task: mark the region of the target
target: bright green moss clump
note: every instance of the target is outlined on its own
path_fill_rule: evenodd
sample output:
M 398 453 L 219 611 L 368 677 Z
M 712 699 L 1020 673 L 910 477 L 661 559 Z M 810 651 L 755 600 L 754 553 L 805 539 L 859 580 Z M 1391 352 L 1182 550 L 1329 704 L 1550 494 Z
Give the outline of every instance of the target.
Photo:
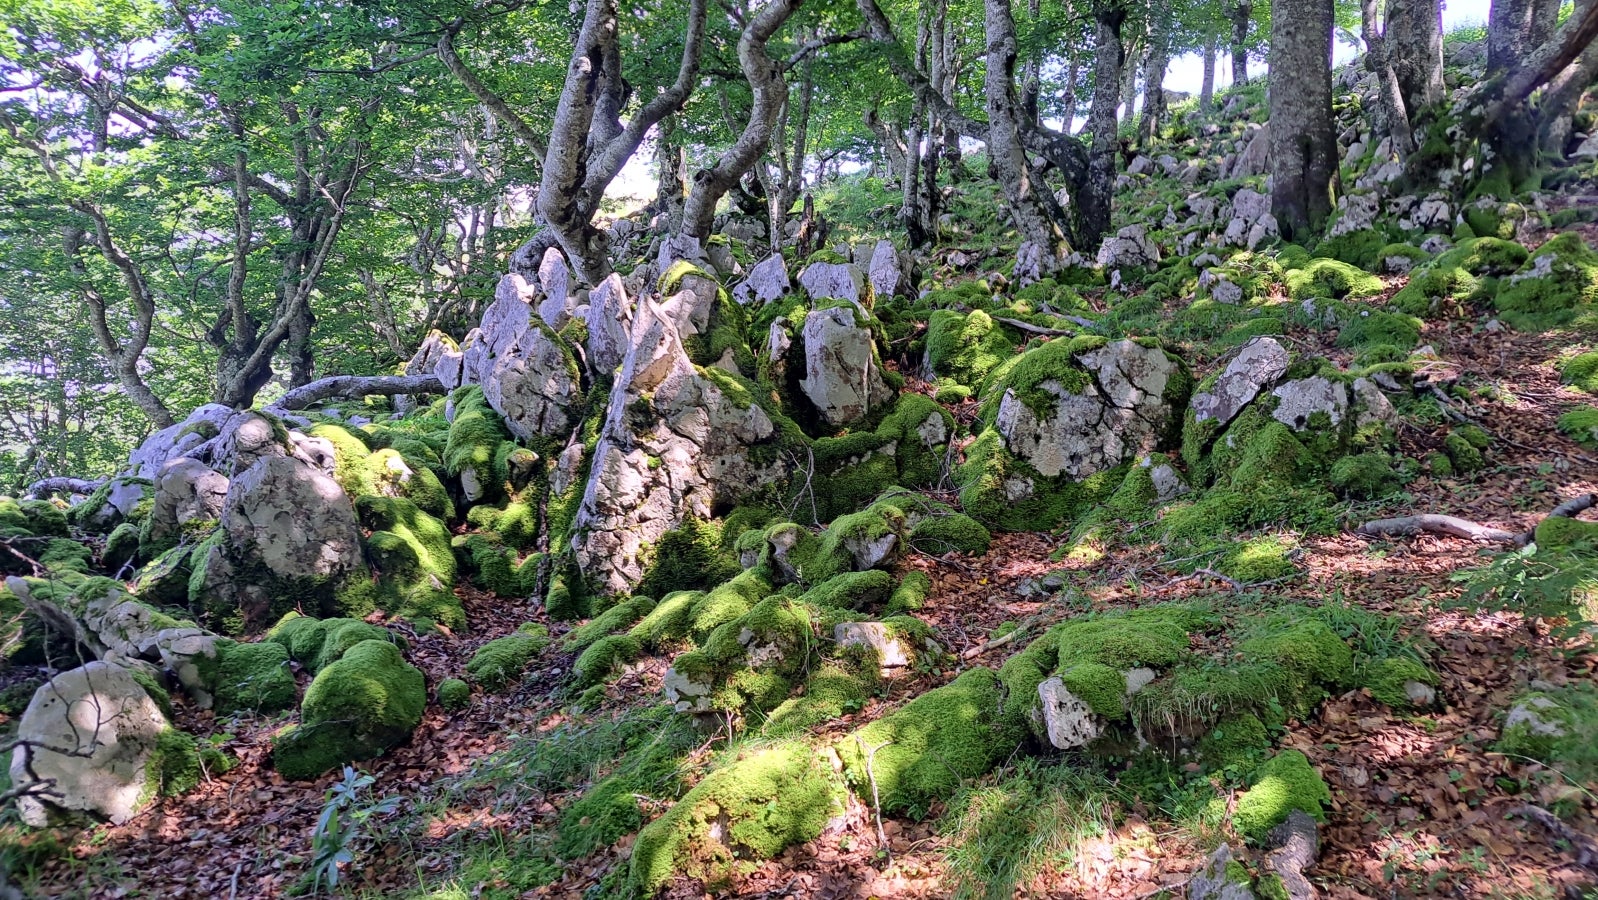
M 1567 359 L 1559 367 L 1562 381 L 1590 394 L 1598 394 L 1598 351 L 1589 351 Z
M 603 636 L 591 644 L 579 655 L 573 666 L 579 686 L 587 686 L 603 681 L 626 664 L 638 658 L 642 650 L 640 640 L 625 634 Z
M 317 619 L 290 612 L 268 631 L 265 640 L 287 648 L 288 656 L 313 673 L 318 672 L 339 659 L 353 646 L 368 640 L 394 641 L 394 636 L 381 626 L 350 618 Z
M 427 698 L 423 672 L 405 662 L 396 645 L 382 641 L 363 641 L 317 675 L 304 696 L 299 725 L 277 735 L 273 747 L 273 768 L 289 779 L 312 779 L 347 762 L 373 758 L 407 739 L 421 721 Z
M 604 637 L 630 627 L 654 609 L 656 602 L 652 597 L 639 595 L 620 602 L 583 625 L 575 627 L 567 634 L 564 642 L 566 649 L 579 652 Z
M 980 310 L 965 314 L 950 310 L 934 310 L 928 318 L 927 335 L 927 359 L 936 374 L 967 386 L 978 386 L 991 371 L 1014 354 L 1018 341 L 1001 327 L 986 313 Z
M 1383 289 L 1381 280 L 1358 267 L 1338 260 L 1321 258 L 1312 260 L 1303 267 L 1287 272 L 1285 277 L 1290 297 L 1295 300 L 1314 298 L 1353 299 L 1378 295 Z
M 981 555 L 987 552 L 991 543 L 991 536 L 988 529 L 972 518 L 963 514 L 956 513 L 945 515 L 936 515 L 925 518 L 911 530 L 910 544 L 919 551 L 936 555 L 952 551 L 973 555 Z
M 515 449 L 501 419 L 488 404 L 479 385 L 460 388 L 453 396 L 456 414 L 450 426 L 443 459 L 447 471 L 451 476 L 460 478 L 469 495 L 475 494 L 487 499 L 494 499 L 504 495 L 509 476 L 507 460 L 511 451 Z
M 1535 542 L 1538 549 L 1555 549 L 1575 546 L 1590 545 L 1598 546 L 1598 523 L 1583 521 L 1567 517 L 1549 517 L 1540 522 L 1534 533 Z
M 498 691 L 516 681 L 531 662 L 550 642 L 547 627 L 532 623 L 526 623 L 519 627 L 517 632 L 488 642 L 478 649 L 466 666 L 466 671 L 471 680 L 490 691 Z
M 1403 658 L 1389 658 L 1376 661 L 1364 667 L 1361 673 L 1363 684 L 1376 700 L 1396 709 L 1410 708 L 1415 705 L 1404 686 L 1411 682 L 1432 686 L 1437 683 L 1437 676 L 1423 665 L 1413 659 Z
M 357 502 L 357 513 L 363 525 L 372 531 L 366 542 L 367 554 L 379 576 L 376 583 L 360 578 L 341 592 L 341 606 L 347 610 L 378 608 L 412 618 L 425 618 L 457 629 L 465 624 L 464 610 L 454 592 L 457 565 L 449 529 L 442 521 L 424 512 L 409 499 L 371 496 Z
M 1287 610 L 1275 617 L 1276 621 L 1260 634 L 1241 642 L 1238 649 L 1246 660 L 1272 662 L 1293 675 L 1304 685 L 1346 685 L 1354 671 L 1353 652 L 1345 641 L 1323 621 Z
M 439 683 L 436 689 L 437 698 L 440 706 L 447 710 L 455 711 L 466 708 L 470 703 L 471 690 L 470 686 L 466 681 L 456 678 L 449 678 Z
M 1598 407 L 1582 407 L 1567 412 L 1561 415 L 1557 421 L 1558 429 L 1579 444 L 1590 449 L 1598 449 Z
M 1598 328 L 1598 255 L 1588 248 L 1577 232 L 1565 232 L 1554 237 L 1537 249 L 1515 273 L 1502 280 L 1493 301 L 1505 323 L 1522 330 L 1537 331 L 1574 325 L 1583 330 Z
M 706 590 L 736 575 L 741 569 L 733 559 L 721 549 L 720 526 L 714 522 L 706 522 L 690 516 L 677 527 L 663 535 L 653 548 L 653 562 L 636 588 L 636 592 L 651 596 L 662 596 L 680 590 Z
M 1238 799 L 1232 821 L 1238 831 L 1255 844 L 1263 844 L 1271 828 L 1281 823 L 1295 810 L 1301 810 L 1319 821 L 1325 821 L 1324 806 L 1331 802 L 1331 794 L 1325 783 L 1301 751 L 1284 750 L 1266 762 L 1255 774 L 1252 787 Z
M 1405 350 L 1411 350 L 1418 344 L 1423 323 L 1415 317 L 1403 314 L 1362 308 L 1357 310 L 1344 321 L 1339 331 L 1337 342 L 1340 347 L 1390 346 Z
M 220 714 L 250 711 L 272 713 L 291 708 L 296 701 L 298 692 L 289 664 L 289 652 L 283 645 L 274 642 L 242 643 L 219 641 L 213 688 L 214 706 Z
M 156 746 L 150 755 L 146 764 L 146 789 L 163 796 L 169 797 L 182 795 L 196 788 L 204 774 L 199 749 L 191 736 L 175 728 L 168 728 L 158 733 Z
M 1293 575 L 1297 569 L 1289 557 L 1297 548 L 1289 541 L 1277 536 L 1263 536 L 1239 542 L 1224 555 L 1217 567 L 1221 572 L 1243 583 L 1274 581 Z
M 1360 499 L 1374 499 L 1385 495 L 1397 486 L 1399 476 L 1386 453 L 1368 452 L 1344 457 L 1333 464 L 1330 475 L 1331 484 L 1340 492 L 1348 496 Z
M 1014 750 L 1021 736 L 1018 730 L 1005 727 L 1001 713 L 1004 689 L 998 675 L 989 669 L 977 668 L 964 672 L 954 682 L 921 695 L 893 713 L 866 726 L 839 741 L 835 748 L 843 759 L 851 785 L 859 796 L 871 798 L 874 779 L 883 813 L 925 814 L 933 801 L 950 796 L 962 780 L 979 777 Z
M 834 775 L 812 748 L 802 743 L 790 743 L 760 750 L 711 774 L 662 816 L 641 830 L 634 845 L 629 866 L 629 890 L 640 896 L 651 896 L 676 875 L 702 879 L 710 886 L 722 885 L 739 860 L 770 859 L 786 848 L 818 837 L 828 821 L 842 810 L 841 791 Z
M 348 429 L 333 424 L 318 424 L 309 429 L 308 434 L 312 437 L 326 440 L 334 446 L 335 459 L 334 478 L 353 501 L 378 495 L 377 473 L 367 464 L 371 452 L 367 444 Z
M 930 577 L 924 572 L 918 570 L 906 573 L 890 597 L 886 610 L 889 613 L 898 613 L 911 612 L 921 609 L 931 594 L 932 586 Z

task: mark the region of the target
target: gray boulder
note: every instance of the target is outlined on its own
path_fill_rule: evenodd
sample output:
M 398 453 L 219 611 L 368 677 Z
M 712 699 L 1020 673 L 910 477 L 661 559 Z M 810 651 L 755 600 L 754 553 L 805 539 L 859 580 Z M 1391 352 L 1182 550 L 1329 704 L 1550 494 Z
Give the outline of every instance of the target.
M 552 328 L 559 330 L 571 319 L 572 298 L 570 288 L 571 274 L 564 258 L 557 248 L 552 247 L 547 249 L 539 266 L 538 279 L 542 297 L 538 307 L 539 317 Z
M 1243 408 L 1254 400 L 1264 388 L 1274 383 L 1285 374 L 1291 362 L 1291 354 L 1272 337 L 1256 337 L 1245 344 L 1228 364 L 1212 387 L 1193 396 L 1190 406 L 1197 422 L 1215 421 L 1219 428 L 1230 423 Z
M 869 299 L 868 286 L 865 277 L 859 268 L 850 263 L 838 263 L 816 262 L 805 267 L 798 276 L 799 283 L 812 300 L 844 299 L 864 308 Z
M 525 441 L 535 437 L 567 436 L 574 424 L 582 392 L 577 364 L 565 342 L 544 325 L 534 323 L 501 350 L 481 379 L 485 398 L 515 436 Z
M 285 433 L 282 425 L 257 412 L 243 412 L 229 420 L 218 439 L 215 456 L 219 467 L 229 477 L 250 468 L 261 458 L 287 455 L 291 450 L 284 442 Z
M 805 376 L 800 383 L 801 390 L 828 424 L 843 426 L 860 420 L 893 398 L 893 391 L 882 377 L 870 329 L 856 324 L 856 310 L 849 307 L 834 307 L 812 312 L 806 317 L 802 335 L 805 360 Z
M 184 455 L 220 434 L 226 424 L 236 413 L 232 408 L 221 404 L 207 404 L 197 408 L 181 422 L 160 430 L 150 435 L 130 455 L 128 468 L 121 475 L 155 481 L 168 461 Z
M 624 358 L 627 347 L 627 335 L 632 313 L 628 296 L 620 276 L 614 272 L 590 292 L 586 321 L 587 325 L 586 353 L 588 365 L 594 373 L 607 375 L 613 373 Z
M 733 288 L 731 293 L 735 301 L 742 305 L 763 305 L 784 297 L 792 288 L 785 261 L 780 254 L 773 254 L 752 267 L 745 279 Z
M 229 490 L 229 479 L 196 460 L 179 457 L 168 463 L 157 479 L 148 532 L 150 539 L 157 543 L 174 541 L 180 536 L 183 526 L 191 521 L 214 520 L 219 517 Z
M 1252 888 L 1252 880 L 1245 870 L 1239 872 L 1231 864 L 1235 859 L 1230 845 L 1222 844 L 1209 858 L 1203 868 L 1192 877 L 1187 886 L 1187 900 L 1255 900 L 1256 896 Z
M 151 765 L 163 733 L 172 728 L 160 708 L 139 683 L 132 668 L 105 661 L 95 661 L 56 676 L 38 689 L 18 725 L 17 738 L 23 742 L 13 753 L 9 773 L 16 788 L 36 787 L 40 793 L 20 797 L 17 804 L 24 822 L 33 827 L 46 827 L 58 813 L 81 813 L 122 825 L 136 815 L 157 791 L 149 779 L 160 771 Z
M 1160 249 L 1149 239 L 1147 227 L 1141 225 L 1130 225 L 1121 229 L 1115 237 L 1105 241 L 1101 246 L 1097 257 L 1099 264 L 1108 268 L 1142 268 L 1156 265 L 1161 259 Z

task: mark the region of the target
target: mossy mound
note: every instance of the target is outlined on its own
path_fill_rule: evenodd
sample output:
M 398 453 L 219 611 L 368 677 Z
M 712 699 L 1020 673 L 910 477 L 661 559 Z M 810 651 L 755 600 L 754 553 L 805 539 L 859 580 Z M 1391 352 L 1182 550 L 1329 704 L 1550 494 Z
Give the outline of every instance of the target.
M 1379 295 L 1383 289 L 1381 279 L 1356 266 L 1340 260 L 1321 258 L 1310 260 L 1305 266 L 1285 272 L 1285 280 L 1290 298 L 1300 301 L 1313 298 L 1356 299 Z
M 933 801 L 950 795 L 963 779 L 979 777 L 1016 749 L 1024 733 L 1003 715 L 1005 685 L 994 671 L 978 667 L 961 674 L 954 682 L 921 695 L 900 709 L 868 725 L 839 741 L 835 748 L 843 760 L 851 786 L 863 797 L 878 797 L 883 813 L 902 813 L 917 817 L 926 813 Z
M 1577 443 L 1590 449 L 1598 449 L 1598 407 L 1589 406 L 1574 409 L 1562 414 L 1557 421 L 1558 430 Z
M 501 690 L 517 681 L 530 663 L 550 642 L 548 628 L 534 623 L 525 623 L 515 633 L 489 641 L 479 648 L 465 667 L 468 678 L 490 692 Z
M 298 698 L 298 690 L 291 670 L 288 648 L 270 640 L 257 643 L 218 642 L 212 686 L 214 708 L 221 714 L 240 712 L 273 713 L 292 708 Z
M 1598 351 L 1588 351 L 1564 360 L 1559 367 L 1562 381 L 1590 394 L 1598 394 Z
M 566 650 L 580 652 L 601 638 L 631 627 L 655 608 L 656 602 L 652 597 L 636 595 L 616 603 L 609 609 L 587 622 L 572 629 L 563 640 Z
M 447 710 L 456 711 L 463 709 L 470 705 L 471 687 L 466 681 L 456 678 L 449 678 L 439 683 L 436 689 L 436 694 L 439 705 Z
M 319 672 L 338 660 L 351 648 L 362 642 L 372 640 L 396 642 L 397 638 L 385 628 L 356 619 L 348 618 L 318 619 L 290 612 L 267 632 L 265 640 L 285 647 L 289 657 L 313 673 Z
M 536 553 L 524 556 L 513 548 L 505 546 L 489 535 L 474 533 L 453 538 L 451 542 L 462 570 L 479 586 L 491 593 L 504 598 L 528 598 L 536 591 L 544 555 Z
M 956 383 L 973 387 L 980 385 L 989 373 L 1012 356 L 1021 341 L 995 322 L 989 314 L 979 309 L 965 314 L 952 310 L 940 309 L 932 312 L 927 321 L 926 360 L 929 368 L 935 375 L 950 379 Z
M 1598 330 L 1598 257 L 1575 232 L 1566 232 L 1556 236 L 1537 249 L 1515 273 L 1502 280 L 1494 297 L 1494 304 L 1505 323 L 1523 331 L 1540 331 L 1555 328 L 1572 327 L 1585 331 Z
M 1285 749 L 1262 765 L 1252 779 L 1252 786 L 1238 798 L 1232 821 L 1238 832 L 1256 844 L 1264 844 L 1270 830 L 1282 822 L 1295 810 L 1301 810 L 1319 821 L 1325 821 L 1325 807 L 1331 803 L 1331 794 L 1324 781 L 1301 751 Z
M 1438 683 L 1437 675 L 1416 660 L 1405 658 L 1386 658 L 1361 667 L 1360 679 L 1365 687 L 1376 700 L 1396 709 L 1410 709 L 1418 705 L 1408 688 L 1411 683 L 1433 687 Z
M 376 757 L 407 739 L 421 721 L 427 698 L 423 672 L 405 662 L 398 648 L 390 642 L 371 640 L 359 643 L 317 675 L 306 692 L 301 708 L 300 723 L 275 736 L 272 755 L 274 769 L 287 778 L 298 780 L 313 779 L 346 763 Z
M 369 496 L 357 502 L 357 514 L 363 526 L 372 531 L 366 539 L 367 556 L 376 574 L 375 580 L 357 579 L 341 591 L 340 604 L 346 610 L 381 609 L 393 614 L 440 623 L 455 629 L 465 626 L 465 613 L 454 590 L 457 567 L 450 531 L 442 521 L 422 511 L 414 502 L 401 498 Z
M 651 549 L 652 559 L 643 577 L 635 588 L 635 592 L 651 596 L 663 596 L 677 591 L 710 589 L 735 575 L 741 570 L 736 561 L 721 548 L 721 525 L 714 520 L 706 522 L 690 515 L 676 528 L 666 532 Z
M 501 418 L 488 403 L 480 386 L 474 385 L 458 389 L 451 397 L 455 410 L 455 416 L 449 427 L 448 438 L 442 457 L 449 476 L 459 479 L 467 499 L 493 501 L 509 495 L 509 457 L 516 448 Z
M 712 886 L 723 885 L 741 862 L 773 858 L 785 848 L 817 838 L 830 819 L 842 812 L 842 788 L 836 777 L 811 747 L 801 743 L 787 743 L 752 753 L 712 773 L 667 812 L 639 832 L 629 863 L 629 890 L 648 897 L 677 875 L 700 879 Z

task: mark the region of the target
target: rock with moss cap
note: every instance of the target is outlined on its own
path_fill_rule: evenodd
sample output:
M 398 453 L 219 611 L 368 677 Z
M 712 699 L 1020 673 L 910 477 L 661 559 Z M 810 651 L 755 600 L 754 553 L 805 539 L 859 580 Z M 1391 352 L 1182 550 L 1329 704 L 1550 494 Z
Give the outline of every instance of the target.
M 547 627 L 532 623 L 525 623 L 512 634 L 489 641 L 479 648 L 465 667 L 469 678 L 490 692 L 500 690 L 517 681 L 536 655 L 550 643 Z
M 863 309 L 870 309 L 871 297 L 867 280 L 859 268 L 845 261 L 828 261 L 824 259 L 816 259 L 804 267 L 798 275 L 798 282 L 813 301 L 832 299 L 845 300 Z
M 1287 819 L 1295 810 L 1304 812 L 1317 821 L 1325 821 L 1324 807 L 1331 803 L 1331 794 L 1324 781 L 1302 752 L 1295 750 L 1283 750 L 1262 765 L 1253 777 L 1251 787 L 1239 797 L 1233 815 L 1233 822 L 1238 831 L 1254 843 L 1263 844 L 1272 829 Z
M 758 448 L 777 444 L 784 436 L 744 381 L 713 368 L 700 368 L 690 360 L 681 335 L 668 316 L 647 298 L 641 298 L 628 352 L 611 397 L 594 455 L 589 479 L 574 518 L 571 543 L 577 564 L 590 583 L 605 593 L 625 593 L 644 576 L 648 548 L 690 516 L 709 520 L 713 510 L 725 508 L 783 476 L 789 463 L 774 454 L 753 452 Z
M 760 306 L 776 301 L 789 293 L 791 285 L 785 259 L 779 254 L 773 254 L 754 266 L 743 281 L 732 288 L 731 295 L 739 304 Z
M 217 437 L 237 411 L 223 404 L 206 404 L 195 409 L 182 421 L 151 434 L 130 454 L 128 467 L 121 475 L 154 481 L 168 461 L 185 455 Z
M 230 477 L 246 471 L 262 458 L 288 455 L 294 452 L 295 448 L 285 426 L 274 417 L 259 412 L 247 411 L 229 419 L 219 435 L 215 457 L 219 462 L 219 470 Z
M 405 662 L 397 646 L 383 641 L 365 641 L 353 647 L 339 660 L 320 672 L 307 690 L 301 706 L 300 723 L 274 738 L 272 758 L 274 768 L 284 777 L 299 780 L 312 779 L 343 764 L 373 758 L 405 741 L 420 723 L 427 699 L 423 672 Z
M 197 760 L 181 758 L 184 740 L 172 740 L 173 730 L 157 698 L 150 696 L 137 669 L 107 661 L 96 661 L 57 675 L 37 690 L 18 724 L 17 739 L 28 742 L 15 750 L 9 767 L 12 788 L 25 788 L 40 782 L 49 782 L 44 792 L 20 797 L 17 803 L 24 822 L 35 827 L 45 827 L 61 815 L 84 814 L 122 825 L 167 789 L 167 779 Z M 189 758 L 197 755 L 191 740 L 186 747 Z
M 140 537 L 146 552 L 152 555 L 177 543 L 188 523 L 213 521 L 219 518 L 229 491 L 229 478 L 196 460 L 181 458 L 171 461 L 163 468 L 155 483 L 154 500 L 150 515 L 143 527 Z

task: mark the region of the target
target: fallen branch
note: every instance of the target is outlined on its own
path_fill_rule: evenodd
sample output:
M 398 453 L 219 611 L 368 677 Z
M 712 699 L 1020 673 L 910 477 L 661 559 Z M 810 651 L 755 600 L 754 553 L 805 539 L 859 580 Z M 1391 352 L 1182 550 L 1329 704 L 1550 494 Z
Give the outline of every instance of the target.
M 53 493 L 86 494 L 91 493 L 103 485 L 107 479 L 98 479 L 92 480 L 60 476 L 41 479 L 29 485 L 24 494 L 25 499 L 42 499 Z
M 1363 524 L 1354 530 L 1356 534 L 1369 537 L 1388 537 L 1409 536 L 1424 532 L 1459 537 L 1483 543 L 1501 543 L 1523 548 L 1534 541 L 1535 529 L 1524 532 L 1511 532 L 1451 516 L 1435 514 L 1422 514 L 1413 516 L 1375 520 Z M 1589 493 L 1572 498 L 1556 506 L 1545 518 L 1570 518 L 1598 505 L 1598 494 Z
M 1568 843 L 1574 852 L 1577 864 L 1592 872 L 1598 872 L 1598 843 L 1577 829 L 1573 828 L 1549 811 L 1535 805 L 1525 804 L 1509 810 L 1508 815 L 1517 815 L 1539 823 L 1560 839 Z
M 389 396 L 445 392 L 442 383 L 436 375 L 392 376 L 353 376 L 345 375 L 321 379 L 291 390 L 266 410 L 276 412 L 302 409 L 320 401 L 332 398 L 356 398 L 372 395 Z
M 1004 317 L 992 316 L 992 320 L 997 323 L 1009 326 L 1025 332 L 1047 336 L 1075 336 L 1075 332 L 1067 330 L 1034 325 L 1021 320 Z

